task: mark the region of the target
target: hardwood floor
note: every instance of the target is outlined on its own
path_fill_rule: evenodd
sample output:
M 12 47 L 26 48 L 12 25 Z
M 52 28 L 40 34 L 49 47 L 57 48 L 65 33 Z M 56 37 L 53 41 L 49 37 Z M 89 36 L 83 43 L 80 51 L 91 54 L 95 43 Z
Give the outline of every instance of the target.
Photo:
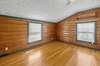
M 30 50 L 26 51 L 18 52 L 14 54 L 3 57 L 0 57 L 0 66 L 100 66 L 100 51 L 98 51 L 86 48 L 73 45 L 68 45 L 70 44 L 63 43 L 56 41 L 54 42 L 48 43 L 41 46 L 39 46 Z

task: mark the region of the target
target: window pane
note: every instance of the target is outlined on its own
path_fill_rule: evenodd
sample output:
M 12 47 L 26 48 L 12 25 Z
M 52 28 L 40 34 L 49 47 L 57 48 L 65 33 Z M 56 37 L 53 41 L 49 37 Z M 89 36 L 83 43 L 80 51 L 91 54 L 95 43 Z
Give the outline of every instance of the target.
M 77 40 L 85 41 L 94 43 L 95 41 L 95 22 L 91 22 L 87 23 L 81 23 L 77 24 Z
M 41 36 L 41 26 L 42 28 L 41 24 L 31 23 L 29 23 L 29 34 L 28 38 L 29 36 L 28 41 L 29 43 L 37 41 L 42 39 Z
M 34 42 L 38 40 L 41 40 L 41 36 L 40 38 L 41 35 L 30 35 L 29 38 L 30 36 L 29 41 L 30 42 Z
M 34 32 L 41 32 L 41 24 L 31 23 L 29 23 L 29 33 Z
M 77 40 L 80 40 L 89 42 L 93 42 L 94 44 L 95 40 L 94 34 L 90 33 L 78 33 Z
M 92 23 L 84 23 L 80 24 L 82 23 L 78 24 L 77 25 L 77 31 L 80 32 L 94 32 L 95 28 L 95 23 L 94 22 Z

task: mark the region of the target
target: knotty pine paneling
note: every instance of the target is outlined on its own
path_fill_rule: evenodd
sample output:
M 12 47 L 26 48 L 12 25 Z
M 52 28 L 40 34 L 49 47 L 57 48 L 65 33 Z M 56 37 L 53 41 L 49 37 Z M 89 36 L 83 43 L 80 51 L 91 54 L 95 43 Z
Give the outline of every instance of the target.
M 92 48 L 100 49 L 100 8 L 96 9 L 95 9 L 81 12 L 74 15 L 58 23 L 57 26 L 58 30 L 57 28 L 57 40 L 58 40 L 71 43 L 80 45 L 85 46 Z M 85 21 L 84 22 L 89 20 L 95 20 L 96 22 L 96 44 L 93 45 L 81 42 L 77 42 L 76 39 L 76 23 L 77 23 L 81 21 Z
M 15 52 L 15 51 L 31 47 L 31 46 L 47 42 L 51 41 L 56 39 L 55 24 L 53 23 L 42 23 L 43 25 L 43 33 L 42 31 L 43 36 L 41 37 L 43 37 L 42 41 L 35 43 L 29 44 L 27 43 L 28 31 L 27 33 L 28 29 L 28 24 L 27 26 L 28 22 L 31 22 L 31 20 L 23 19 L 14 18 L 5 16 L 0 16 L 0 53 L 2 53 L 2 54 L 6 52 L 10 53 L 11 52 Z M 5 49 L 8 48 L 8 50 Z

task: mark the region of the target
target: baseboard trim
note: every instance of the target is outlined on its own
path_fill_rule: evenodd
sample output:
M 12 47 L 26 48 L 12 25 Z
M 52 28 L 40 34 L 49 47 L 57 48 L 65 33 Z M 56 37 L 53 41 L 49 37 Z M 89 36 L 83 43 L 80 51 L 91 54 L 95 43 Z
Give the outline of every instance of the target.
M 68 42 L 59 40 L 60 42 L 67 43 L 72 45 L 76 45 L 82 47 L 88 48 L 94 50 L 100 51 L 100 48 L 95 48 L 83 45 L 81 45 L 77 43 Z
M 9 55 L 14 54 L 18 52 L 27 51 L 32 49 L 46 44 L 47 43 L 49 43 L 53 41 L 55 40 L 53 40 L 51 41 L 45 42 L 45 43 L 41 43 L 37 45 L 31 46 L 27 48 L 14 51 L 15 52 L 2 52 L 0 55 L 0 57 L 4 57 Z

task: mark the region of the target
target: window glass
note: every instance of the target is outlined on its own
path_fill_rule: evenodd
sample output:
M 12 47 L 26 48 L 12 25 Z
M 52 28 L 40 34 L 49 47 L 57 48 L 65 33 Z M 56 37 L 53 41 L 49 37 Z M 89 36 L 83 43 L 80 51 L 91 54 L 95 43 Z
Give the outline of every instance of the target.
M 94 43 L 95 41 L 95 22 L 91 22 L 87 23 L 78 23 L 77 26 L 77 40 L 85 41 Z
M 41 34 L 42 25 L 37 23 L 29 23 L 29 30 L 28 41 L 29 43 L 41 40 L 42 39 Z

